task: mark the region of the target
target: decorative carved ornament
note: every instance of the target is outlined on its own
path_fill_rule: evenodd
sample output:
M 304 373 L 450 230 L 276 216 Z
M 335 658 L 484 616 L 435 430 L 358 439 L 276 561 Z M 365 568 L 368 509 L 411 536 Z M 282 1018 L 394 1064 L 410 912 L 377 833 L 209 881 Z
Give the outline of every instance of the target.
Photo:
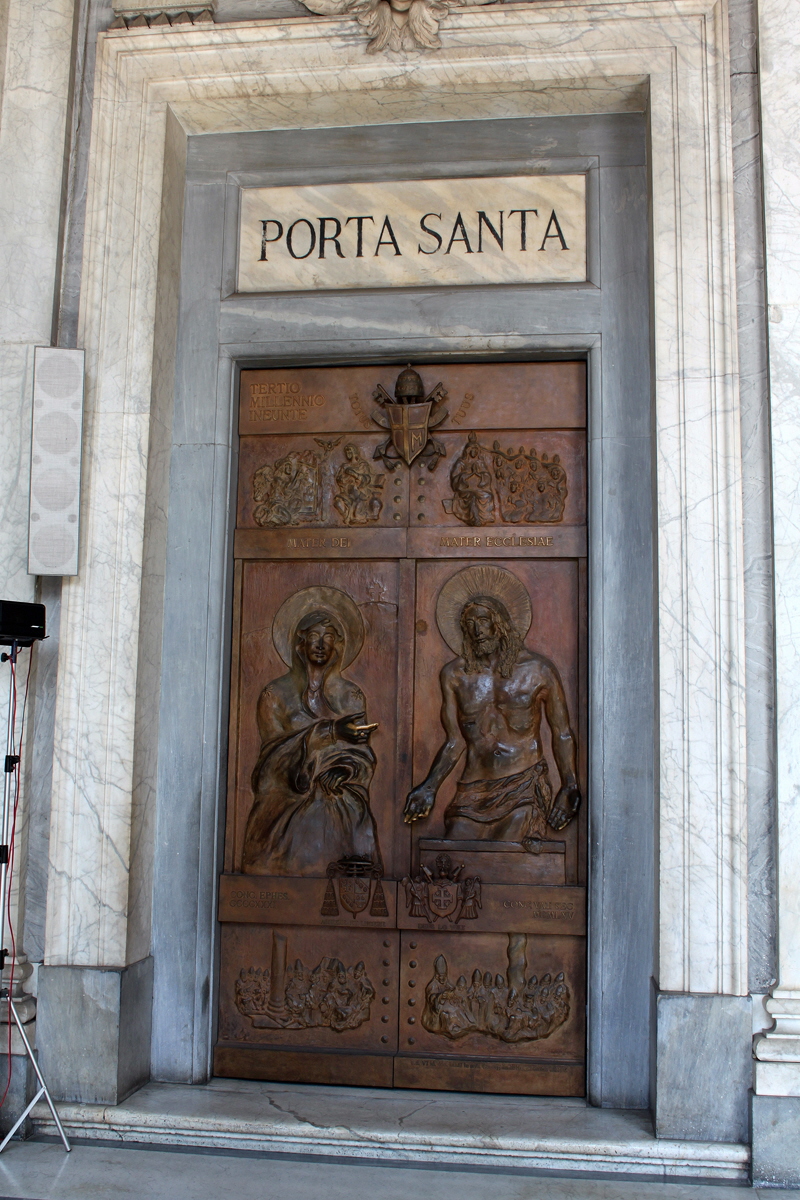
M 390 471 L 396 470 L 401 458 L 409 467 L 419 456 L 432 472 L 446 452 L 444 446 L 430 435 L 429 431 L 442 423 L 449 414 L 443 406 L 448 394 L 440 381 L 426 397 L 422 378 L 410 365 L 397 376 L 394 398 L 379 384 L 373 395 L 379 407 L 373 411 L 372 418 L 377 424 L 391 432 L 389 438 L 376 448 L 374 457 L 381 459 Z
M 405 890 L 408 912 L 411 917 L 425 918 L 431 924 L 446 917 L 453 925 L 464 919 L 476 919 L 481 905 L 481 880 L 478 876 L 460 878 L 463 864 L 454 868 L 450 856 L 446 854 L 439 854 L 436 859 L 436 874 L 423 865 L 421 874 L 415 877 L 405 877 L 402 881 Z
M 321 917 L 338 917 L 340 905 L 354 917 L 369 906 L 369 916 L 379 918 L 388 918 L 389 914 L 381 881 L 382 865 L 365 856 L 351 855 L 328 865 L 327 870 L 328 881 L 321 910 Z
M 384 50 L 431 50 L 440 48 L 439 25 L 452 8 L 465 6 L 462 0 L 303 0 L 305 7 L 317 14 L 327 16 L 352 16 L 366 29 L 369 40 L 367 53 L 377 53 Z M 470 0 L 470 6 L 497 2 L 497 0 Z
M 309 12 L 325 16 L 351 16 L 366 29 L 368 38 L 367 53 L 377 53 L 384 50 L 404 51 L 433 50 L 440 48 L 439 26 L 452 8 L 468 6 L 465 0 L 310 0 L 302 0 Z M 163 11 L 138 11 L 135 3 L 115 17 L 109 29 L 189 27 L 193 24 L 214 23 L 213 9 L 175 11 L 175 7 L 165 7 Z M 469 6 L 498 3 L 503 0 L 467 0 Z

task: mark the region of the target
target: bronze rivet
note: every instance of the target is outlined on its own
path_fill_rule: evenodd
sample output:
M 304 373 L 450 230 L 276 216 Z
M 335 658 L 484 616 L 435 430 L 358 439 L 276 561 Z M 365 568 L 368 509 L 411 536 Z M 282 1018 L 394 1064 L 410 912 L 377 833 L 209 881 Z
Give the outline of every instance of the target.
M 389 1004 L 390 1002 L 390 998 L 386 996 L 382 997 L 382 1003 L 385 1004 Z
M 421 521 L 425 519 L 425 517 L 423 513 L 419 513 L 418 515 L 417 513 L 417 519 Z
M 408 1006 L 415 1006 L 416 1002 L 416 998 L 409 998 L 407 1002 Z
M 408 1018 L 408 1024 L 413 1025 L 416 1023 L 416 1019 L 413 1015 L 412 1017 Z
M 416 631 L 421 634 L 426 633 L 428 628 L 427 622 L 423 620 L 418 620 L 416 623 Z
M 411 949 L 415 949 L 417 948 L 417 944 L 414 940 L 409 943 Z
M 388 1023 L 390 1019 L 387 1015 L 385 1015 L 381 1017 L 381 1021 L 384 1023 Z
M 414 959 L 409 961 L 409 967 L 412 968 L 416 968 L 418 964 L 417 965 L 417 960 Z
M 382 945 L 386 948 L 387 948 L 390 946 L 390 942 L 385 940 Z
M 400 514 L 398 513 L 394 513 L 392 518 L 396 521 L 398 521 L 402 519 Z
M 388 1036 L 384 1035 L 381 1038 L 381 1042 L 385 1044 L 388 1043 Z
M 387 978 L 382 981 L 383 982 L 383 986 L 389 986 L 391 981 Z
M 383 960 L 382 961 L 382 965 L 387 966 L 391 965 L 390 964 L 390 960 L 386 959 L 385 959 Z
M 416 981 L 414 980 L 409 980 L 408 982 L 408 986 L 412 988 L 416 986 Z
M 415 1038 L 409 1036 L 408 1040 L 408 1044 L 412 1045 L 415 1044 Z
M 419 495 L 418 498 L 418 503 L 422 504 L 426 501 L 424 495 Z

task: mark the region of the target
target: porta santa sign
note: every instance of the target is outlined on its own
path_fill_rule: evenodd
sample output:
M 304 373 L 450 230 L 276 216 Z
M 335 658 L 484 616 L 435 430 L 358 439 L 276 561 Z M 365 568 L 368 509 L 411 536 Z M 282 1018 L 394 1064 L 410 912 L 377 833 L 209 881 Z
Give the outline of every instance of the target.
M 237 290 L 245 292 L 501 283 L 581 282 L 586 278 L 585 176 L 578 175 L 446 179 L 384 183 L 355 183 L 314 187 L 242 188 Z

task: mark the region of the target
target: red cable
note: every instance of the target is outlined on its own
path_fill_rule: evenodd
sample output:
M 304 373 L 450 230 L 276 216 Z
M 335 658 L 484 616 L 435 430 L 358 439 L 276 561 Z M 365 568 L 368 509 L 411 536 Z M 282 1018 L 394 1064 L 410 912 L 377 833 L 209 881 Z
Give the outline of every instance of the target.
M 10 999 L 13 991 L 16 945 L 12 916 L 11 892 L 15 851 L 15 832 L 20 799 L 21 781 L 20 762 L 15 767 L 15 790 L 9 846 L 9 857 L 7 871 L 7 919 L 11 944 L 11 959 L 8 990 Z M 17 692 L 16 665 L 13 657 L 10 661 L 12 683 L 11 718 L 12 744 L 11 753 L 16 754 L 15 736 L 17 709 Z M 10 1088 L 12 1074 L 12 1017 L 10 1003 L 8 1003 L 8 1066 L 6 1087 L 0 1100 L 0 1109 L 5 1102 Z M 29 652 L 29 661 L 23 700 L 20 728 L 19 747 L 23 745 L 26 712 L 33 656 L 32 646 Z

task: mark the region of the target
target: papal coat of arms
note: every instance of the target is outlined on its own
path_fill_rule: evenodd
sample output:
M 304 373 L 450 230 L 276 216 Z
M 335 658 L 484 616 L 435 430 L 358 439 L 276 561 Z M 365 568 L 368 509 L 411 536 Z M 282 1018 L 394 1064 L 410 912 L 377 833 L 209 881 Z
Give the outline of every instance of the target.
M 409 467 L 420 455 L 431 471 L 435 469 L 439 460 L 446 452 L 443 445 L 430 435 L 430 430 L 442 423 L 449 414 L 443 405 L 448 393 L 440 382 L 426 395 L 421 377 L 410 365 L 397 376 L 394 398 L 379 384 L 373 395 L 379 406 L 372 414 L 372 419 L 390 432 L 390 436 L 376 448 L 374 457 L 381 459 L 389 470 L 394 471 L 402 459 Z
M 436 857 L 435 873 L 423 864 L 421 874 L 415 877 L 405 877 L 402 881 L 405 891 L 409 917 L 425 918 L 430 924 L 446 918 L 453 925 L 464 919 L 476 919 L 481 905 L 481 882 L 479 877 L 461 877 L 463 864 L 454 868 L 450 856 L 446 854 L 441 854 Z

